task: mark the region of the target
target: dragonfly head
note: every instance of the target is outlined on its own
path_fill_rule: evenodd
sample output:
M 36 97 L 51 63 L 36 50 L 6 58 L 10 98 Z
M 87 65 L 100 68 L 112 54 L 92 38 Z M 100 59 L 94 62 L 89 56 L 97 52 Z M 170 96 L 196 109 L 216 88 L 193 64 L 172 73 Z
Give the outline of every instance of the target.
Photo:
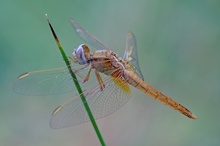
M 74 50 L 72 54 L 74 58 L 74 62 L 77 63 L 81 64 L 82 65 L 87 63 L 90 51 L 89 47 L 83 44 L 82 44 L 80 45 L 79 46 L 79 47 L 75 49 Z

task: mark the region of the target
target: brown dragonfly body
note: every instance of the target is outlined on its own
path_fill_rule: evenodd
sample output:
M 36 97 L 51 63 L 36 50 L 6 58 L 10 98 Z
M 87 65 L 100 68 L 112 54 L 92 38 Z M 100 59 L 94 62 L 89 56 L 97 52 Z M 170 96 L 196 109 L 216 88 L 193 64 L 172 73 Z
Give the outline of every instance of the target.
M 115 82 L 125 93 L 129 93 L 131 91 L 130 90 L 127 84 L 129 84 L 143 92 L 167 106 L 171 107 L 173 109 L 178 111 L 188 117 L 194 119 L 196 118 L 196 116 L 190 112 L 187 108 L 180 104 L 176 101 L 164 94 L 159 91 L 148 84 L 133 71 L 129 63 L 123 60 L 117 56 L 117 54 L 110 50 L 100 50 L 96 51 L 93 53 L 89 54 L 88 47 L 84 45 L 80 46 L 88 51 L 88 55 L 85 50 L 84 54 L 87 60 L 87 64 L 91 64 L 91 69 L 95 69 L 97 79 L 100 85 L 100 89 L 102 90 L 105 86 L 98 72 L 104 73 L 104 74 L 112 77 Z

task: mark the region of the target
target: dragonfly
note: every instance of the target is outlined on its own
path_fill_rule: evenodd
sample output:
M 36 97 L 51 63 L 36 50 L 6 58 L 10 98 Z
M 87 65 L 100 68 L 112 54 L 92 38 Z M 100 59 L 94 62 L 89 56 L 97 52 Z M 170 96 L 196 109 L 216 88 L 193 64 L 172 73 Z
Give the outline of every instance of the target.
M 78 36 L 86 43 L 92 46 L 90 47 L 84 44 L 78 45 L 80 46 L 73 50 L 72 57 L 68 57 L 71 62 L 71 70 L 77 75 L 77 80 L 81 85 L 84 90 L 82 94 L 86 97 L 86 101 L 89 105 L 95 119 L 102 118 L 116 111 L 129 101 L 131 97 L 131 86 L 139 90 L 158 101 L 192 119 L 196 119 L 196 116 L 184 106 L 145 82 L 139 64 L 138 60 L 136 40 L 134 34 L 130 32 L 127 33 L 126 44 L 123 58 L 121 58 L 106 45 L 93 35 L 90 33 L 74 20 L 70 18 L 70 22 Z M 50 95 L 61 94 L 71 92 L 75 95 L 77 91 L 72 81 L 74 80 L 70 74 L 67 67 L 35 71 L 25 73 L 19 76 L 16 81 L 13 88 L 16 93 L 28 95 Z M 51 128 L 56 129 L 72 126 L 89 121 L 89 118 L 81 100 L 79 95 L 75 96 L 59 106 L 53 111 L 50 121 Z

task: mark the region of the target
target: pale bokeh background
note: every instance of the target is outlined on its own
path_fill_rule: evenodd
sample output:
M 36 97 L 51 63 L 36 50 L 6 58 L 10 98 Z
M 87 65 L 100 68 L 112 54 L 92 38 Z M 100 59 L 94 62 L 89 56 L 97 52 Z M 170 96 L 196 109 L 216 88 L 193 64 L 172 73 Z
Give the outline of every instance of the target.
M 140 0 L 134 1 L 120 0 L 104 1 L 92 0 L 69 0 L 57 2 L 45 0 L 34 1 L 26 0 L 10 0 L 1 2 L 0 9 L 0 79 L 0 142 L 2 146 L 22 146 L 95 145 L 100 145 L 90 123 L 83 124 L 60 130 L 54 130 L 49 128 L 49 120 L 51 113 L 57 106 L 74 95 L 69 95 L 41 97 L 18 95 L 12 92 L 12 86 L 18 75 L 27 71 L 61 67 L 65 65 L 57 48 L 43 14 L 48 13 L 54 27 L 67 54 L 71 55 L 72 50 L 82 42 L 76 35 L 68 20 L 74 18 L 89 31 L 94 34 L 120 55 L 123 55 L 125 44 L 125 38 L 127 31 L 132 31 L 136 36 L 138 44 L 138 51 L 140 66 L 146 81 L 150 84 L 178 101 L 187 107 L 198 116 L 198 120 L 191 120 L 159 103 L 142 93 L 134 89 L 133 98 L 124 106 L 113 114 L 97 121 L 107 145 L 128 146 L 138 145 L 143 146 L 208 146 L 217 146 L 220 142 L 220 120 L 219 116 L 220 104 L 220 18 L 220 2 L 216 0 L 205 1 L 197 0 L 192 1 L 170 0 Z

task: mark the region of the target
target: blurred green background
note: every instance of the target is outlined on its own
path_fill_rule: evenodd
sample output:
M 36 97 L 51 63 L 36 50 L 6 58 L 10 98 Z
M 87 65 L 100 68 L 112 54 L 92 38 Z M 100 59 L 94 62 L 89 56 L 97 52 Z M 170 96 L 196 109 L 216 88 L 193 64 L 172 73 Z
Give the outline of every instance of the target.
M 74 18 L 84 27 L 104 42 L 122 57 L 125 46 L 126 31 L 131 31 L 136 35 L 138 46 L 139 63 L 146 81 L 150 84 L 189 108 L 199 119 L 191 120 L 134 89 L 132 99 L 119 110 L 111 115 L 97 121 L 107 145 L 116 146 L 131 146 L 135 145 L 146 146 L 193 146 L 216 146 L 220 144 L 220 118 L 219 114 L 220 106 L 220 18 L 220 1 L 216 0 L 207 1 L 203 0 L 184 1 L 180 0 L 139 0 L 135 1 L 121 0 L 104 1 L 92 0 L 72 0 L 56 1 L 40 0 L 36 1 L 28 0 L 10 0 L 1 2 L 0 9 L 0 79 L 0 142 L 2 146 L 28 146 L 89 145 L 99 145 L 99 142 L 90 123 L 83 124 L 68 128 L 57 130 L 50 129 L 49 124 L 50 115 L 57 106 L 74 95 L 68 94 L 53 96 L 42 97 L 18 95 L 13 92 L 12 87 L 18 75 L 24 72 L 65 66 L 43 14 L 48 13 L 51 21 L 67 54 L 71 56 L 72 50 L 82 42 L 75 33 L 69 22 L 69 18 Z

